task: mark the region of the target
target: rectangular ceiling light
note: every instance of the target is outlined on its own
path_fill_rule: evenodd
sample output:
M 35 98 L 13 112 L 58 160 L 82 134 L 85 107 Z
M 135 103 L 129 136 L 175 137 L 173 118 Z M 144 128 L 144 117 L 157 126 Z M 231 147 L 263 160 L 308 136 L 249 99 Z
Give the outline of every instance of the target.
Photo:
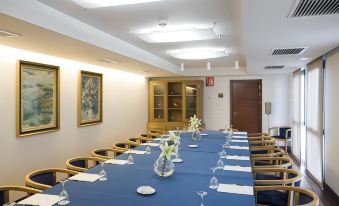
M 176 50 L 166 51 L 167 54 L 175 58 L 189 60 L 195 60 L 210 59 L 215 58 L 228 56 L 228 53 L 226 49 L 224 48 L 198 48 L 194 49 L 188 49 Z
M 214 30 L 214 25 L 204 26 L 197 26 L 184 25 L 180 26 L 169 26 L 161 27 L 159 26 L 155 28 L 141 31 L 135 31 L 130 33 L 149 43 L 162 43 L 179 42 L 192 41 L 203 40 L 218 39 L 219 37 Z
M 152 2 L 161 1 L 163 0 L 72 0 L 73 2 L 86 9 L 90 9 L 97 8 L 106 7 L 117 6 L 135 4 Z
M 17 34 L 11 32 L 5 31 L 0 29 L 0 38 L 4 38 L 17 37 L 21 35 Z

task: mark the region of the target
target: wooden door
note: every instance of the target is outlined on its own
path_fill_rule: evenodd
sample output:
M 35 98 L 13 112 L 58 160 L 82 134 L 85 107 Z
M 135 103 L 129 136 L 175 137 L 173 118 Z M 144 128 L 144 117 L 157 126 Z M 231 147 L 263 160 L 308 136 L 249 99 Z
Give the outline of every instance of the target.
M 242 131 L 246 131 L 249 133 L 258 133 L 262 131 L 262 93 L 261 89 L 262 87 L 262 80 L 231 80 L 231 123 L 233 127 Z

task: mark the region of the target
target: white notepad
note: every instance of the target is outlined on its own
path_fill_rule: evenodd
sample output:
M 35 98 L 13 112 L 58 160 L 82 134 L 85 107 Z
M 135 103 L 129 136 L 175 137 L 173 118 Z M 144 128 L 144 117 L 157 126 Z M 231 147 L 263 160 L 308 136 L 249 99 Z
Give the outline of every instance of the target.
M 141 145 L 154 147 L 158 147 L 161 145 L 158 143 L 144 143 Z
M 130 154 L 129 153 L 141 155 L 144 154 L 146 154 L 146 151 L 134 150 L 129 150 L 124 153 Z
M 111 159 L 109 160 L 108 160 L 104 163 L 108 164 L 123 165 L 127 164 L 129 161 L 127 160 Z
M 229 155 L 227 155 L 227 159 L 234 160 L 250 160 L 250 157 L 248 156 L 241 156 L 233 155 L 235 156 Z
M 243 146 L 230 146 L 230 149 L 234 149 L 245 150 L 249 150 L 249 147 Z
M 80 173 L 78 174 L 73 176 L 68 179 L 71 180 L 78 181 L 89 182 L 94 182 L 101 178 L 101 176 L 97 174 L 96 174 Z
M 247 132 L 243 132 L 239 131 L 237 132 L 233 132 L 234 135 L 247 135 Z
M 247 139 L 249 137 L 245 136 L 233 135 L 232 138 L 241 139 Z
M 234 166 L 225 165 L 227 166 L 224 166 L 223 170 L 229 171 L 233 171 L 246 172 L 251 172 L 251 167 Z
M 201 133 L 200 135 L 205 137 L 209 135 L 205 133 Z
M 231 142 L 238 143 L 246 143 L 249 141 L 247 140 L 242 140 L 232 139 Z
M 236 194 L 248 195 L 252 195 L 254 194 L 252 186 L 245 186 L 233 184 L 219 184 L 218 188 L 217 189 L 218 192 L 222 192 Z
M 61 198 L 57 195 L 41 194 L 35 194 L 19 202 L 18 204 L 23 205 L 32 205 L 47 206 L 51 206 L 57 203 L 63 199 L 65 198 Z

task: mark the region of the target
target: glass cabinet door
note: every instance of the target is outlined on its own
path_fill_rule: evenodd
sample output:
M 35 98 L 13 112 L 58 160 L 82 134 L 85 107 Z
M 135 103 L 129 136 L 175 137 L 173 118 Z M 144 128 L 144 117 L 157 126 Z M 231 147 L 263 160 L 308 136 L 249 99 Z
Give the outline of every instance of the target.
M 150 98 L 151 105 L 150 110 L 151 108 L 150 114 L 151 120 L 154 121 L 165 121 L 165 116 L 166 116 L 165 112 L 166 104 L 165 100 L 166 98 L 166 84 L 164 83 L 154 83 L 152 84 L 151 85 L 151 93 Z
M 183 94 L 182 87 L 182 82 L 169 82 L 168 85 L 168 122 L 182 122 L 183 120 L 183 113 L 182 115 L 183 107 L 183 99 L 182 92 Z
M 198 118 L 200 118 L 199 103 L 198 93 L 200 88 L 198 83 L 186 83 L 185 86 L 185 103 L 186 101 L 185 110 L 185 117 L 187 122 L 192 116 L 197 115 Z

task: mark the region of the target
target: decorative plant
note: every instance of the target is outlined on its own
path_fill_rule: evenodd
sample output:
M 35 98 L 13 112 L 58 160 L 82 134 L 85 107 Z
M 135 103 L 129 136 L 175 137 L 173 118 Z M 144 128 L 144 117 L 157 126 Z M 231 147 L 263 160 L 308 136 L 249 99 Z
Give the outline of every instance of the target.
M 162 151 L 160 155 L 161 156 L 159 157 L 164 159 L 162 170 L 162 175 L 160 176 L 164 176 L 165 171 L 166 161 L 170 160 L 171 158 L 172 153 L 175 152 L 176 147 L 173 143 L 173 145 L 169 145 L 168 142 L 166 142 L 160 146 L 161 151 Z
M 197 130 L 201 124 L 201 119 L 198 119 L 195 114 L 194 117 L 190 117 L 189 126 L 189 130 Z

